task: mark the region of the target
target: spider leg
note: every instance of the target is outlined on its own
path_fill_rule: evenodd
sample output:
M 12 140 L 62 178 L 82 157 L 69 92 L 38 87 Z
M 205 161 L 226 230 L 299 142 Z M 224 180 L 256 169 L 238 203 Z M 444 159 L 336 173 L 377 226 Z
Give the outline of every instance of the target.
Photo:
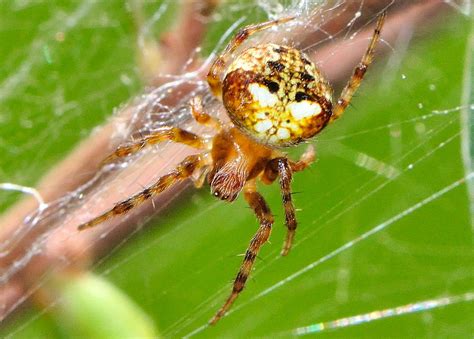
M 167 140 L 188 145 L 189 146 L 200 149 L 205 147 L 205 141 L 195 134 L 176 127 L 171 127 L 153 133 L 130 144 L 120 146 L 111 154 L 102 161 L 102 165 L 109 163 L 119 158 L 126 157 L 139 151 L 147 146 L 156 144 Z
M 78 230 L 83 230 L 97 225 L 113 217 L 120 215 L 125 214 L 142 203 L 165 190 L 178 182 L 190 177 L 197 168 L 201 165 L 202 159 L 202 155 L 198 154 L 199 155 L 192 155 L 187 157 L 171 172 L 161 177 L 152 185 L 144 189 L 130 198 L 117 203 L 114 207 L 101 215 L 89 221 L 78 226 Z
M 211 116 L 204 111 L 202 103 L 202 99 L 200 96 L 196 96 L 190 101 L 191 109 L 194 118 L 198 123 L 206 126 L 211 127 L 219 131 L 222 129 L 222 122 L 218 119 Z
M 255 181 L 247 184 L 244 190 L 244 196 L 249 205 L 254 211 L 260 224 L 258 230 L 252 239 L 247 250 L 242 264 L 233 284 L 233 290 L 223 306 L 210 321 L 211 325 L 215 324 L 229 309 L 244 287 L 253 265 L 261 247 L 269 238 L 274 220 L 273 216 L 267 204 L 264 199 L 256 190 Z
M 290 165 L 291 169 L 293 172 L 297 172 L 305 170 L 308 167 L 315 161 L 315 151 L 313 145 L 309 144 L 305 152 L 301 155 L 300 159 L 296 162 L 289 160 Z
M 292 199 L 291 184 L 292 176 L 292 172 L 302 171 L 308 167 L 315 159 L 315 154 L 314 147 L 310 144 L 306 150 L 301 156 L 299 160 L 296 162 L 291 161 L 286 158 L 280 158 L 276 159 L 277 163 L 278 172 L 280 179 L 280 184 L 282 195 L 282 199 L 285 211 L 285 222 L 288 230 L 281 254 L 281 255 L 286 256 L 289 252 L 291 248 L 297 225 L 295 214 L 295 208 Z
M 281 253 L 282 256 L 286 256 L 290 251 L 297 226 L 297 223 L 295 213 L 295 209 L 294 205 L 292 201 L 291 186 L 292 176 L 292 170 L 289 162 L 287 158 L 278 158 L 271 160 L 276 162 L 278 170 L 280 187 L 281 188 L 282 200 L 285 212 L 285 222 L 287 229 L 287 233 L 286 237 Z
M 255 33 L 280 24 L 287 22 L 294 19 L 294 17 L 288 17 L 279 19 L 257 24 L 247 26 L 241 29 L 228 44 L 223 52 L 216 58 L 211 67 L 207 76 L 208 83 L 215 96 L 220 96 L 222 86 L 220 76 L 222 73 L 229 58 L 232 54 L 247 38 Z
M 275 158 L 269 161 L 261 177 L 262 182 L 269 184 L 273 182 L 279 175 L 280 179 L 280 186 L 282 194 L 282 199 L 285 211 L 285 223 L 288 230 L 281 255 L 286 256 L 291 248 L 297 225 L 295 214 L 295 209 L 292 200 L 291 186 L 292 173 L 306 169 L 315 159 L 315 154 L 313 146 L 309 145 L 306 151 L 305 151 L 297 162 L 292 161 L 284 157 Z
M 290 167 L 293 172 L 297 172 L 305 170 L 308 167 L 314 162 L 315 158 L 315 151 L 313 145 L 309 144 L 307 148 L 304 153 L 300 157 L 300 159 L 296 162 L 288 159 Z M 268 162 L 260 178 L 263 183 L 268 185 L 273 183 L 279 175 L 278 167 L 277 158 L 275 158 Z
M 340 96 L 335 106 L 330 120 L 331 122 L 339 118 L 343 113 L 349 104 L 355 92 L 358 88 L 369 66 L 372 62 L 374 54 L 375 47 L 380 37 L 381 31 L 384 21 L 386 17 L 386 12 L 383 12 L 378 18 L 376 26 L 370 43 L 367 49 L 360 62 L 354 70 L 353 74 L 346 85 L 342 91 Z

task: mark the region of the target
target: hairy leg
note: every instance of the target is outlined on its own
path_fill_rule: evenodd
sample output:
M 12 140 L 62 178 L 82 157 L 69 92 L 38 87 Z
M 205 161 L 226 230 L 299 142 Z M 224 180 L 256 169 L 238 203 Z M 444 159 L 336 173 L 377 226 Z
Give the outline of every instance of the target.
M 301 156 L 299 160 L 295 162 L 295 161 L 288 159 L 289 164 L 292 171 L 295 172 L 303 171 L 313 163 L 315 159 L 315 151 L 313 145 L 309 144 L 305 152 Z M 277 160 L 273 159 L 268 162 L 260 178 L 264 184 L 271 184 L 275 181 L 279 174 Z
M 78 230 L 82 230 L 93 227 L 113 217 L 128 213 L 129 211 L 156 195 L 162 192 L 173 185 L 191 176 L 195 170 L 199 167 L 202 161 L 202 155 L 192 155 L 187 157 L 171 172 L 161 177 L 153 184 L 130 198 L 118 203 L 111 209 L 99 216 L 89 221 L 78 226 Z
M 300 159 L 296 162 L 289 160 L 290 167 L 293 172 L 297 172 L 305 170 L 308 167 L 315 161 L 315 151 L 313 145 L 309 144 L 305 152 L 301 155 Z
M 205 147 L 205 143 L 204 140 L 195 134 L 176 127 L 172 127 L 170 128 L 164 129 L 151 134 L 130 144 L 123 145 L 119 146 L 116 150 L 102 161 L 102 165 L 112 162 L 117 159 L 129 156 L 141 150 L 147 146 L 153 145 L 165 141 L 171 141 L 184 144 L 196 148 L 201 149 Z
M 242 264 L 233 284 L 233 290 L 223 306 L 221 308 L 211 320 L 210 324 L 215 324 L 229 309 L 244 287 L 253 265 L 261 247 L 269 238 L 274 219 L 272 214 L 267 204 L 264 199 L 256 190 L 255 183 L 253 182 L 244 187 L 244 196 L 249 205 L 253 210 L 259 221 L 260 225 L 257 232 L 252 239 L 247 250 Z
M 269 184 L 273 182 L 278 176 L 280 179 L 280 184 L 282 195 L 282 199 L 285 211 L 285 223 L 288 230 L 286 238 L 281 254 L 284 256 L 288 254 L 292 244 L 297 224 L 295 213 L 295 209 L 292 201 L 291 188 L 292 172 L 301 171 L 307 168 L 315 159 L 315 154 L 313 146 L 309 145 L 306 151 L 305 151 L 297 162 L 292 161 L 284 157 L 281 157 L 273 159 L 268 163 L 261 177 L 262 182 Z
M 281 191 L 282 196 L 282 200 L 285 212 L 285 222 L 287 229 L 287 235 L 280 255 L 286 256 L 291 248 L 297 224 L 295 213 L 295 208 L 292 201 L 291 189 L 292 171 L 289 162 L 287 158 L 278 158 L 273 160 L 277 163 L 278 172 L 280 180 L 279 180 Z
M 386 12 L 383 12 L 378 18 L 376 27 L 370 43 L 366 52 L 363 56 L 359 64 L 354 70 L 353 74 L 346 85 L 341 94 L 335 106 L 330 120 L 331 122 L 339 118 L 343 113 L 349 104 L 355 92 L 358 88 L 370 64 L 372 63 L 375 47 L 380 37 L 381 31 L 384 21 L 386 17 Z
M 220 96 L 222 84 L 221 83 L 220 77 L 230 56 L 248 37 L 255 33 L 266 29 L 289 21 L 295 19 L 293 17 L 284 18 L 275 20 L 253 25 L 246 26 L 239 31 L 229 43 L 225 49 L 214 61 L 208 73 L 207 80 L 212 91 L 216 96 Z
M 200 124 L 207 126 L 212 127 L 218 131 L 222 130 L 222 123 L 218 119 L 211 116 L 204 111 L 202 104 L 202 98 L 198 96 L 195 96 L 191 101 L 190 106 L 191 104 L 191 109 L 194 119 Z

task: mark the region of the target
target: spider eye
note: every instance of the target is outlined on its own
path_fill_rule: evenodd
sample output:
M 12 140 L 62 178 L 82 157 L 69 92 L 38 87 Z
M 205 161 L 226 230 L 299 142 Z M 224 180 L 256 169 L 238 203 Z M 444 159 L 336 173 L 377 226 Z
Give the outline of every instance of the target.
M 298 102 L 302 102 L 301 101 L 310 99 L 310 98 L 306 93 L 302 92 L 297 92 L 295 96 L 295 100 Z

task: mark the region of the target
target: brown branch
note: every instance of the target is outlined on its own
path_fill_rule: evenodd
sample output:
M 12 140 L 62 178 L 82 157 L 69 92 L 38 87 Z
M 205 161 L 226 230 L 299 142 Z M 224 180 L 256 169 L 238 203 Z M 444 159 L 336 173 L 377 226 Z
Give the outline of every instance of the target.
M 97 241 L 97 231 L 78 233 L 75 227 L 84 219 L 79 216 L 98 214 L 108 200 L 88 198 L 81 208 L 71 212 L 71 218 L 59 221 L 60 225 L 55 225 L 53 219 L 32 229 L 10 248 L 3 251 L 5 255 L 0 258 L 0 273 L 5 274 L 12 265 L 23 257 L 40 236 L 50 229 L 56 228 L 47 238 L 40 255 L 35 255 L 24 268 L 4 282 L 0 282 L 0 322 L 9 315 L 9 311 L 42 276 L 52 268 L 75 269 L 86 266 L 104 244 L 112 244 L 131 231 L 120 219 L 114 222 L 126 227 L 117 227 L 109 236 L 106 241 Z M 77 146 L 67 157 L 48 172 L 41 180 L 37 188 L 45 202 L 53 202 L 68 194 L 93 178 L 102 159 L 121 142 L 113 137 L 117 124 L 123 121 L 129 121 L 134 108 L 132 104 L 122 109 L 115 117 Z M 175 28 L 165 34 L 166 38 L 158 46 L 158 52 L 164 62 L 153 69 L 160 74 L 169 74 L 180 70 L 185 60 L 189 59 L 202 42 L 205 32 L 206 21 L 216 6 L 217 0 L 199 1 L 187 0 L 182 2 L 180 18 Z M 0 216 L 0 243 L 5 244 L 16 239 L 15 233 L 23 224 L 24 219 L 38 209 L 38 203 L 33 197 L 25 197 Z M 145 158 L 138 163 L 146 163 L 146 170 L 143 174 L 142 184 L 163 173 L 173 165 L 165 166 L 162 160 L 175 158 L 184 154 L 188 150 L 177 150 L 173 148 L 165 148 L 161 154 L 162 158 L 154 159 L 154 164 L 147 163 Z M 184 188 L 182 186 L 155 199 L 155 205 L 163 207 Z M 120 186 L 126 185 L 130 188 L 126 193 L 131 193 L 139 188 L 125 182 L 138 180 L 129 176 L 132 167 L 119 176 L 115 180 L 124 180 Z M 114 190 L 117 186 L 112 185 L 104 191 L 114 202 L 125 192 Z M 149 215 L 154 208 L 148 204 L 140 211 Z M 161 85 L 164 79 L 153 77 L 151 80 L 155 86 Z M 184 42 L 180 42 L 178 37 L 187 35 L 191 27 L 193 33 L 188 35 Z M 133 215 L 126 225 L 133 225 Z M 64 258 L 73 265 L 64 264 Z

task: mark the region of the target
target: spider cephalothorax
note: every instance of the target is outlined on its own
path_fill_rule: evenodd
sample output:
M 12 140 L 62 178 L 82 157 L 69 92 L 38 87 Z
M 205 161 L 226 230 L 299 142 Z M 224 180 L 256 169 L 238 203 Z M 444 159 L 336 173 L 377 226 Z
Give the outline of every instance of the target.
M 294 48 L 272 44 L 266 44 L 248 49 L 238 56 L 227 69 L 223 84 L 223 101 L 233 123 L 243 129 L 246 133 L 260 142 L 276 146 L 286 146 L 299 143 L 312 137 L 316 134 L 326 125 L 330 118 L 332 109 L 332 92 L 330 86 L 313 63 L 303 54 Z
M 286 255 L 290 250 L 297 225 L 290 187 L 293 173 L 304 170 L 314 159 L 314 151 L 310 145 L 299 161 L 292 161 L 281 151 L 282 147 L 296 144 L 312 137 L 329 123 L 341 116 L 361 82 L 364 75 L 373 58 L 374 49 L 379 38 L 385 12 L 380 17 L 368 48 L 335 104 L 331 103 L 331 87 L 313 63 L 302 53 L 294 48 L 272 44 L 264 44 L 245 50 L 226 66 L 232 55 L 248 36 L 264 29 L 293 20 L 288 18 L 245 27 L 232 40 L 221 55 L 217 57 L 210 69 L 207 79 L 211 90 L 216 96 L 221 97 L 232 123 L 223 124 L 205 112 L 198 96 L 191 103 L 191 110 L 195 119 L 199 123 L 215 128 L 216 134 L 211 138 L 202 137 L 177 127 L 171 127 L 157 131 L 142 139 L 120 147 L 104 161 L 109 162 L 135 153 L 147 146 L 167 140 L 185 144 L 199 150 L 198 154 L 188 156 L 171 172 L 161 177 L 153 184 L 127 199 L 120 202 L 104 213 L 80 225 L 80 230 L 95 226 L 112 217 L 124 214 L 180 181 L 189 178 L 194 178 L 196 187 L 200 187 L 206 177 L 215 196 L 226 201 L 234 201 L 242 190 L 245 199 L 256 215 L 260 225 L 250 243 L 228 299 L 210 322 L 215 324 L 231 306 L 244 287 L 260 248 L 269 238 L 274 220 L 269 207 L 257 190 L 256 181 L 271 185 L 278 177 L 282 195 L 287 233 L 281 255 Z

